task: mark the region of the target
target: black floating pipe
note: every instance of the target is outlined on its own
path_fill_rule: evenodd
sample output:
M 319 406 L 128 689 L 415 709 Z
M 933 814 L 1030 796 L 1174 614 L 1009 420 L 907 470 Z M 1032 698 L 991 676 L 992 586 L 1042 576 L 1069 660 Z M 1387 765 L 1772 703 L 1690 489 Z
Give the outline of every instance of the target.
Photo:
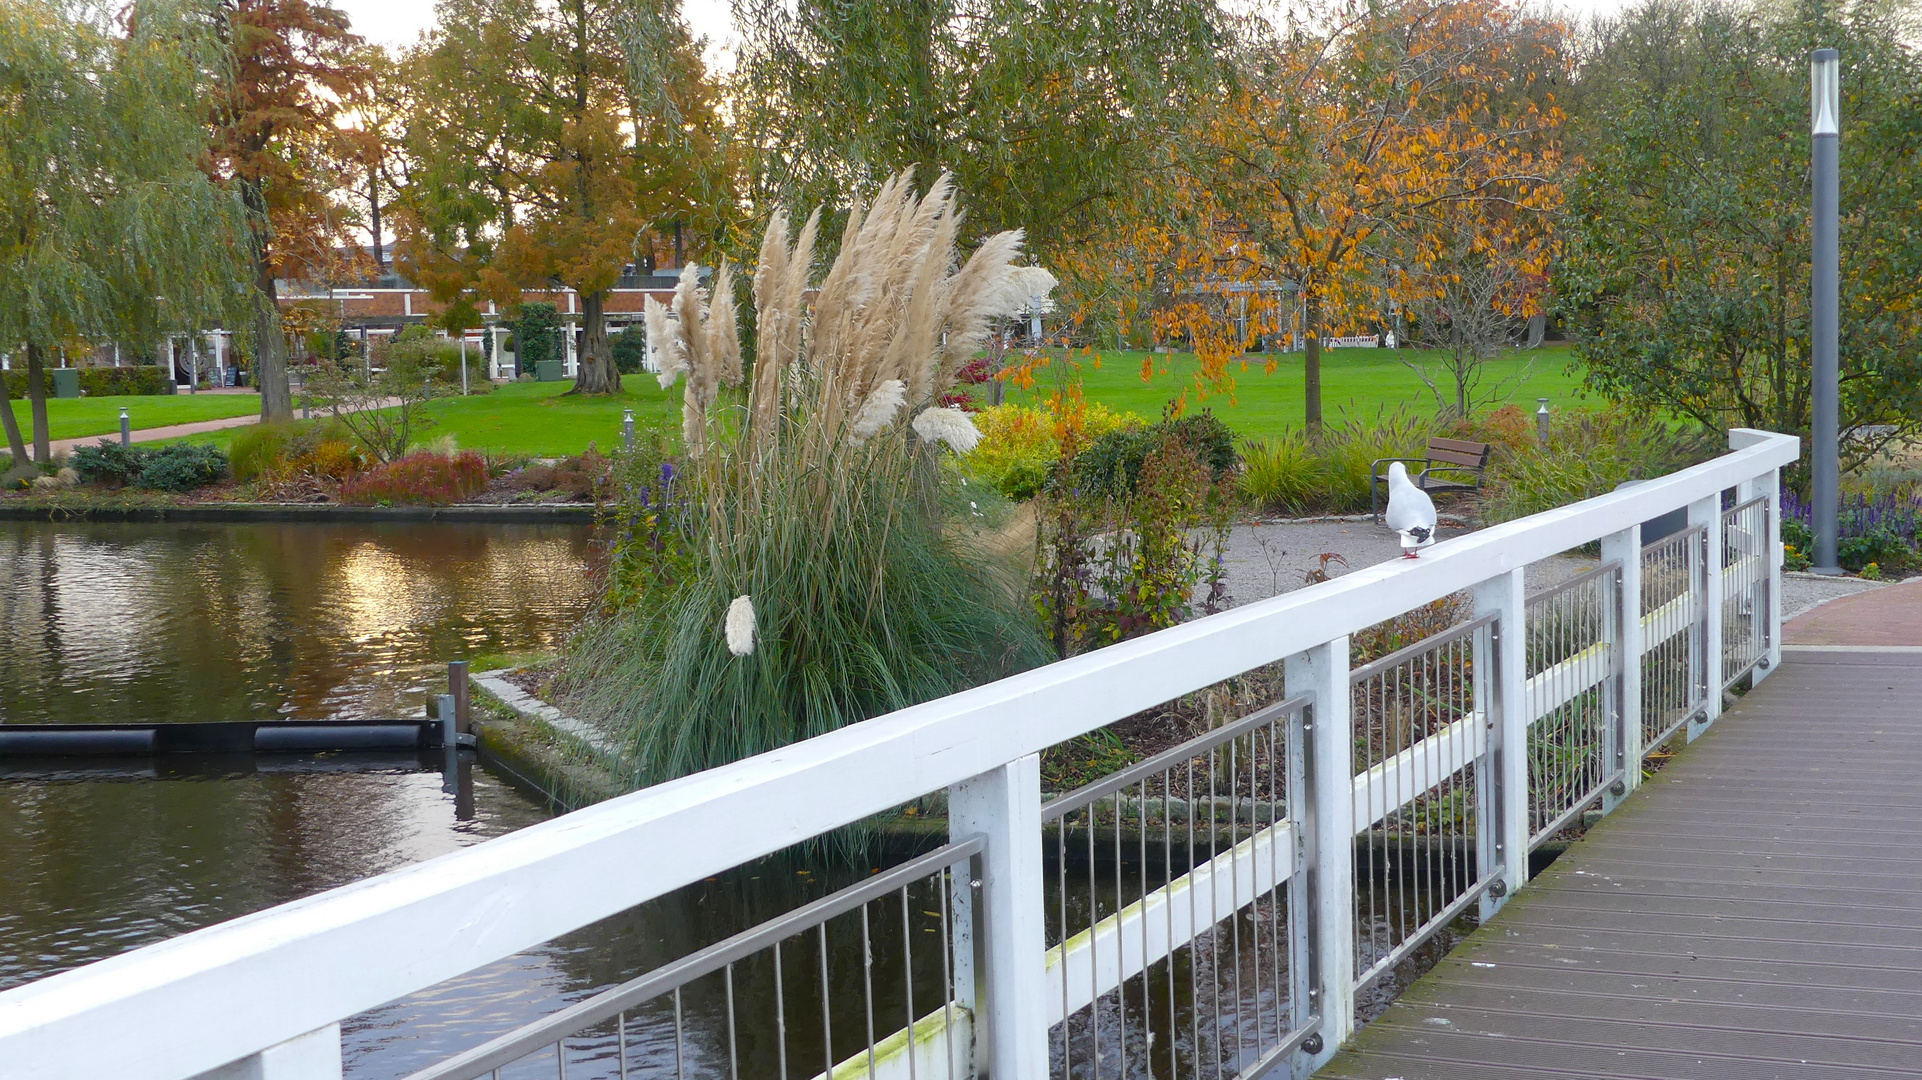
M 17 756 L 122 755 L 146 755 L 156 752 L 155 729 L 104 728 L 97 730 L 72 728 L 58 729 L 18 729 L 0 725 L 0 755 Z
M 124 725 L 0 725 L 0 757 L 108 756 L 131 756 L 184 753 L 230 754 L 431 748 L 443 745 L 442 726 L 434 720 L 374 720 L 366 721 L 253 721 Z M 471 745 L 472 736 L 459 736 L 462 745 Z
M 346 749 L 384 749 L 417 747 L 429 742 L 425 725 L 404 724 L 360 724 L 317 727 L 286 725 L 262 725 L 254 732 L 253 749 L 264 752 L 307 751 Z

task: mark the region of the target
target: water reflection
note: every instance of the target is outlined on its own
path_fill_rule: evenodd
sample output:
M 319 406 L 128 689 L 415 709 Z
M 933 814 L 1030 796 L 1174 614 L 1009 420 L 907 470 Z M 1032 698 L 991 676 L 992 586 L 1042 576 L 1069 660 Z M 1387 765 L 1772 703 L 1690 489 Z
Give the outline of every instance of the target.
M 109 778 L 79 771 L 5 780 L 0 799 L 0 867 L 6 868 L 0 900 L 0 989 L 467 846 L 541 820 L 546 814 L 521 795 L 480 770 L 472 786 L 476 809 L 468 821 L 457 820 L 455 796 L 442 791 L 441 776 L 414 763 L 374 765 L 370 771 L 298 771 L 284 758 L 264 769 L 210 761 L 198 772 L 168 762 L 166 779 Z
M 63 723 L 354 717 L 418 713 L 426 684 L 447 660 L 487 652 L 550 647 L 565 637 L 594 599 L 587 568 L 594 554 L 589 530 L 569 526 L 39 523 L 0 522 L 0 722 Z

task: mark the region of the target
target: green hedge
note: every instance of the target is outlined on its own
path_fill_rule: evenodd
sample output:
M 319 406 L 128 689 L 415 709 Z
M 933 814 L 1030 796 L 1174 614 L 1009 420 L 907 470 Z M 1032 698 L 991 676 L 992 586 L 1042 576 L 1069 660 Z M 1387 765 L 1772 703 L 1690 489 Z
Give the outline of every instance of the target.
M 158 366 L 144 366 L 80 368 L 79 383 L 83 395 L 91 397 L 164 395 L 172 392 L 167 371 Z M 24 399 L 27 395 L 27 372 L 21 367 L 0 374 L 5 381 L 9 397 Z M 51 378 L 47 393 L 52 394 Z

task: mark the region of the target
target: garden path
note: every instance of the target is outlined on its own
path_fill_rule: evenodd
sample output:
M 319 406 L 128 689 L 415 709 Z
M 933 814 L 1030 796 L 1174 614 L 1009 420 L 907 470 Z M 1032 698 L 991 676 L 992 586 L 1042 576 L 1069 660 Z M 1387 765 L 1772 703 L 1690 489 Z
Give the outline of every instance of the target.
M 1322 569 L 1322 554 L 1338 555 L 1342 561 L 1329 560 L 1325 570 L 1330 579 L 1402 556 L 1398 535 L 1367 516 L 1354 517 L 1271 521 L 1238 525 L 1231 531 L 1225 555 L 1226 583 L 1233 605 L 1243 605 L 1307 586 L 1310 572 Z M 1597 560 L 1564 556 L 1542 561 L 1526 568 L 1527 586 L 1531 591 L 1549 586 L 1598 565 Z M 1437 543 L 1473 531 L 1453 523 L 1444 514 Z
M 158 441 L 254 424 L 259 420 L 258 415 L 244 415 L 196 422 L 132 430 L 131 438 L 134 443 Z M 117 440 L 117 435 L 106 434 L 51 441 L 50 452 L 56 457 L 66 454 L 79 447 L 103 441 L 112 442 Z

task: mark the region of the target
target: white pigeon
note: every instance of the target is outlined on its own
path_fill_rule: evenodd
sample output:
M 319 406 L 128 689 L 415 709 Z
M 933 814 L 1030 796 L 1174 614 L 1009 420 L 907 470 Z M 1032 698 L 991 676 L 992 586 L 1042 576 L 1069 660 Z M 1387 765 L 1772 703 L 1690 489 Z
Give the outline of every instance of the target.
M 1392 462 L 1388 476 L 1388 502 L 1384 519 L 1387 526 L 1400 534 L 1404 558 L 1417 558 L 1418 549 L 1433 544 L 1438 515 L 1430 496 L 1411 482 L 1402 462 Z

